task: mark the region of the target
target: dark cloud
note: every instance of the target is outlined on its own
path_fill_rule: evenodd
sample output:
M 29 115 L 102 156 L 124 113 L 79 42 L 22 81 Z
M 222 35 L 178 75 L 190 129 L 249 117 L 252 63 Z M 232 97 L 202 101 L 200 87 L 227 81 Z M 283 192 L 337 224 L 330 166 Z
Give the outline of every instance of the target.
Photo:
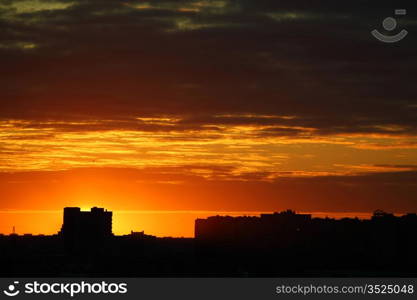
M 350 133 L 390 133 L 384 126 L 395 126 L 403 128 L 397 134 L 415 135 L 417 92 L 413 78 L 417 77 L 416 41 L 415 34 L 417 21 L 413 16 L 416 6 L 414 1 L 314 1 L 245 1 L 154 1 L 150 2 L 128 1 L 39 1 L 45 6 L 27 6 L 19 11 L 19 5 L 30 1 L 5 1 L 0 7 L 0 63 L 2 70 L 0 77 L 0 117 L 34 120 L 110 119 L 123 121 L 97 125 L 98 130 L 117 127 L 144 130 L 171 130 L 163 126 L 136 124 L 135 116 L 174 115 L 181 117 L 178 129 L 196 128 L 209 124 L 214 126 L 225 123 L 299 126 L 317 128 L 319 134 Z M 408 16 L 400 20 L 399 25 L 411 31 L 406 40 L 396 45 L 386 45 L 373 40 L 368 31 L 380 27 L 384 17 L 392 15 L 395 8 L 408 8 Z M 225 114 L 242 114 L 247 113 L 298 117 L 294 119 L 219 118 L 214 116 Z M 298 129 L 269 128 L 263 134 L 291 135 L 298 134 Z
M 335 117 L 316 117 L 306 116 L 296 117 L 292 116 L 234 115 L 213 115 L 201 114 L 197 116 L 183 115 L 154 115 L 150 118 L 143 118 L 116 116 L 112 119 L 100 119 L 94 114 L 80 119 L 80 115 L 61 115 L 61 119 L 56 115 L 48 115 L 47 120 L 33 120 L 25 122 L 2 120 L 4 126 L 8 125 L 17 130 L 42 130 L 43 137 L 53 137 L 53 133 L 66 132 L 87 132 L 115 130 L 121 130 L 162 133 L 175 132 L 195 132 L 190 138 L 199 139 L 199 133 L 211 132 L 210 139 L 220 138 L 222 133 L 226 133 L 235 126 L 250 126 L 252 137 L 288 137 L 309 138 L 313 136 L 325 136 L 337 134 L 344 135 L 358 134 L 363 135 L 378 135 L 397 138 L 413 138 L 417 133 L 416 128 L 411 124 L 414 120 L 405 118 L 401 120 L 389 119 L 383 120 L 374 118 L 362 119 L 342 119 Z M 37 135 L 26 135 L 14 137 L 18 139 L 36 138 Z M 177 137 L 164 136 L 165 139 L 173 139 Z M 50 132 L 45 134 L 45 130 Z

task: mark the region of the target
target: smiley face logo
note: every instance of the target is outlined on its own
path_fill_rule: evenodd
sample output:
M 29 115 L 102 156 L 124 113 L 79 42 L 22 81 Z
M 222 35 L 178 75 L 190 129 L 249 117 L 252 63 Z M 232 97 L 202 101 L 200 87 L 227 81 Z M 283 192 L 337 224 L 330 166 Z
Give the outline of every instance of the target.
M 5 295 L 12 297 L 17 296 L 20 292 L 17 288 L 16 286 L 19 284 L 19 281 L 14 281 L 14 283 L 9 285 L 7 290 L 5 290 L 3 291 Z
M 400 41 L 406 37 L 408 33 L 408 31 L 404 29 L 399 32 L 398 34 L 392 35 L 385 35 L 381 33 L 377 30 L 376 29 L 371 32 L 373 36 L 377 39 L 382 42 L 389 43 L 395 43 Z M 391 32 L 397 28 L 397 20 L 391 17 L 388 17 L 383 20 L 383 27 L 387 32 Z M 403 17 L 407 13 L 405 9 L 399 9 L 395 10 L 395 15 L 403 15 Z

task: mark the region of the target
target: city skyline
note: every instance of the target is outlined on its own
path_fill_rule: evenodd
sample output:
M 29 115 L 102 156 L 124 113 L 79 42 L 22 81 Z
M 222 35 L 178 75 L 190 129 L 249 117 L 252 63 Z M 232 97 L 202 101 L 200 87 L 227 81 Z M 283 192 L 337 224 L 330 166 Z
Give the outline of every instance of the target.
M 195 231 L 194 224 L 197 219 L 203 219 L 215 216 L 230 217 L 259 217 L 264 214 L 272 214 L 277 211 L 239 211 L 133 211 L 114 211 L 110 210 L 113 214 L 113 234 L 118 235 L 125 235 L 131 232 L 144 232 L 147 234 L 159 237 L 180 237 L 193 238 Z M 61 209 L 56 211 L 39 211 L 35 212 L 31 211 L 0 211 L 0 215 L 4 222 L 0 222 L 0 234 L 11 235 L 9 234 L 28 235 L 55 235 L 60 232 L 63 221 Z M 297 211 L 297 213 L 310 215 L 314 218 L 329 218 L 337 220 L 348 218 L 364 220 L 371 218 L 376 211 L 366 213 L 354 212 L 319 212 Z M 78 208 L 83 212 L 90 212 L 92 208 Z M 25 218 L 24 222 L 20 221 L 16 223 L 19 219 L 15 215 L 20 215 Z M 397 213 L 394 215 L 399 216 L 414 212 L 410 212 Z M 34 213 L 38 218 L 30 218 Z M 9 218 L 3 218 L 9 214 Z
M 64 276 L 110 276 L 185 277 L 242 277 L 309 276 L 368 276 L 372 274 L 382 277 L 394 275 L 408 277 L 415 273 L 417 242 L 413 237 L 417 224 L 417 213 L 411 213 L 399 216 L 379 210 L 375 211 L 371 217 L 366 219 L 350 218 L 335 219 L 314 217 L 310 214 L 302 214 L 289 210 L 252 216 L 212 216 L 196 219 L 194 223 L 195 236 L 191 238 L 177 237 L 157 237 L 142 231 L 134 231 L 120 236 L 112 232 L 113 212 L 105 208 L 93 207 L 88 211 L 83 211 L 78 207 L 64 207 L 62 229 L 55 235 L 0 235 L 0 275 L 15 276 L 38 275 L 59 277 Z

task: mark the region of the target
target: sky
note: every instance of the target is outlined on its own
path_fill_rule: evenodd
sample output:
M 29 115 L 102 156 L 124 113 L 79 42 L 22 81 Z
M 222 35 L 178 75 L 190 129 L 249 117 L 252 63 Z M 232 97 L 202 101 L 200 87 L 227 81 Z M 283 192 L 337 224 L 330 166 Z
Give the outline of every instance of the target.
M 323 212 L 368 213 L 378 208 L 399 213 L 417 211 L 417 37 L 416 1 L 385 1 L 355 0 L 349 1 L 229 0 L 219 1 L 183 0 L 127 1 L 96 0 L 1 0 L 0 9 L 0 232 L 9 233 L 14 224 L 19 232 L 52 233 L 59 229 L 62 208 L 66 206 L 101 206 L 119 212 L 113 224 L 117 233 L 144 228 L 159 235 L 191 235 L 193 217 L 218 213 L 275 211 L 290 208 L 300 211 Z M 394 33 L 406 28 L 410 34 L 397 44 L 383 44 L 369 34 L 374 28 L 391 35 L 382 28 L 382 21 L 389 16 L 397 18 L 398 27 Z M 407 8 L 407 16 L 394 16 L 394 9 Z

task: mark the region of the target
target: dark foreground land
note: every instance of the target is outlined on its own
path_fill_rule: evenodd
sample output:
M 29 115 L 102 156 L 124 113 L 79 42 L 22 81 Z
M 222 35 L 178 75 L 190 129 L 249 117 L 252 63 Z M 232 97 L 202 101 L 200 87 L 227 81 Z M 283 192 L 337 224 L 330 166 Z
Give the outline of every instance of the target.
M 212 217 L 202 220 L 196 220 L 196 238 L 158 238 L 140 233 L 134 233 L 125 236 L 103 235 L 86 230 L 81 233 L 65 232 L 52 236 L 11 235 L 7 236 L 0 236 L 0 276 L 5 277 L 60 277 L 82 276 L 101 277 L 282 277 L 337 276 L 386 277 L 390 276 L 417 277 L 417 214 L 410 214 L 399 217 L 377 211 L 371 220 L 347 219 L 338 220 L 313 218 L 309 215 L 300 215 L 290 211 L 256 217 Z

